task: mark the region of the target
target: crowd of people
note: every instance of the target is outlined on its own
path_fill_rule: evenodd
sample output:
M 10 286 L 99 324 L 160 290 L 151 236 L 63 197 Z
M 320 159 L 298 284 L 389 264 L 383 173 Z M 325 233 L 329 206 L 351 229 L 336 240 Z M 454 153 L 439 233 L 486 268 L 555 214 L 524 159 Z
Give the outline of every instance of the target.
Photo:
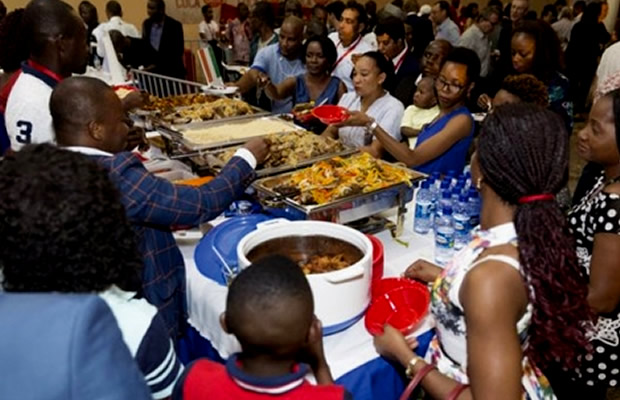
M 334 124 L 296 121 L 307 129 L 381 159 L 400 162 L 427 174 L 445 174 L 471 166 L 472 183 L 482 199 L 479 229 L 471 243 L 444 268 L 422 260 L 413 260 L 404 277 L 431 284 L 431 311 L 437 330 L 425 359 L 415 355 L 415 343 L 387 324 L 375 341 L 376 350 L 410 379 L 417 380 L 430 398 L 602 399 L 620 380 L 620 45 L 603 23 L 610 7 L 604 2 L 561 1 L 545 6 L 539 17 L 526 0 L 460 6 L 457 0 L 420 5 L 414 0 L 395 0 L 378 10 L 376 2 L 334 1 L 305 10 L 298 0 L 286 0 L 276 11 L 270 2 L 239 3 L 234 19 L 216 22 L 211 5 L 203 6 L 198 39 L 215 51 L 217 62 L 248 66 L 247 72 L 226 82 L 248 102 L 280 115 L 303 103 L 338 105 L 348 110 L 348 119 Z M 96 6 L 84 0 L 76 10 L 61 0 L 32 0 L 22 9 L 7 11 L 0 1 L 0 199 L 0 278 L 0 326 L 13 326 L 0 332 L 0 398 L 90 398 L 173 399 L 282 397 L 351 399 L 350 389 L 335 385 L 322 346 L 322 327 L 314 315 L 312 293 L 301 269 L 280 255 L 264 258 L 240 273 L 231 283 L 220 328 L 238 339 L 242 350 L 223 365 L 203 358 L 184 366 L 178 351 L 188 329 L 185 266 L 171 227 L 197 226 L 218 216 L 244 194 L 270 150 L 265 138 L 250 139 L 211 182 L 197 187 L 179 185 L 150 173 L 133 150 L 144 141 L 143 131 L 133 126 L 127 114 L 148 101 L 139 91 L 120 99 L 104 80 L 83 76 L 88 67 L 108 69 L 112 51 L 123 66 L 185 79 L 183 24 L 167 15 L 164 0 L 148 0 L 141 30 L 123 20 L 122 4 L 112 0 L 105 5 L 106 22 L 100 23 Z M 580 157 L 587 162 L 570 205 L 558 201 L 567 186 L 571 135 Z M 310 385 L 303 377 L 312 372 L 318 385 Z M 482 123 L 476 122 L 475 113 L 485 113 Z

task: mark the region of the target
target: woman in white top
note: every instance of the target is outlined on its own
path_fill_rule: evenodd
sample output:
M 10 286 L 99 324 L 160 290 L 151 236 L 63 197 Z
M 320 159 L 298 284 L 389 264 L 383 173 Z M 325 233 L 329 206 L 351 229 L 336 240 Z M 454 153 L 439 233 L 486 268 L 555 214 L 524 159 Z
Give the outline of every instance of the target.
M 350 115 L 348 119 L 342 123 L 331 125 L 324 131 L 322 135 L 340 139 L 344 145 L 356 148 L 369 153 L 377 158 L 381 158 L 384 151 L 383 147 L 378 140 L 373 140 L 373 131 L 379 127 L 397 140 L 401 140 L 400 125 L 404 111 L 404 107 L 402 103 L 387 92 L 394 79 L 394 67 L 391 61 L 387 60 L 380 52 L 366 52 L 356 60 L 352 76 L 355 92 L 345 93 L 337 104 L 349 110 Z
M 426 393 L 435 399 L 555 399 L 552 388 L 539 370 L 556 364 L 569 368 L 578 364 L 578 357 L 587 347 L 586 330 L 592 315 L 587 302 L 587 293 L 566 219 L 555 200 L 555 195 L 564 185 L 569 146 L 562 120 L 552 112 L 529 104 L 512 104 L 499 107 L 487 117 L 482 127 L 477 151 L 472 159 L 472 181 L 482 196 L 481 225 L 470 244 L 455 255 L 444 270 L 427 262 L 415 262 L 406 272 L 407 277 L 433 283 L 431 311 L 437 322 L 437 334 L 424 361 L 415 355 L 400 332 L 387 325 L 382 335 L 374 340 L 380 354 L 399 360 L 409 375 L 418 377 Z

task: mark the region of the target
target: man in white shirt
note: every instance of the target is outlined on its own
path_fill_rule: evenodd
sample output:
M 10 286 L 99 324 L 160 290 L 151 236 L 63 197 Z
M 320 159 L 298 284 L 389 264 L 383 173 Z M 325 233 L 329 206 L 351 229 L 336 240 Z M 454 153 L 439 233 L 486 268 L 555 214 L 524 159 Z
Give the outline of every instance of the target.
M 489 35 L 498 23 L 500 17 L 498 11 L 494 8 L 485 8 L 480 14 L 476 23 L 466 30 L 457 42 L 457 46 L 469 48 L 477 54 L 481 63 L 481 69 L 480 76 L 485 77 L 489 74 L 491 47 Z
M 345 8 L 340 19 L 337 33 L 333 32 L 329 36 L 336 46 L 338 55 L 332 74 L 342 80 L 347 87 L 348 91 L 354 90 L 351 75 L 354 64 L 355 55 L 360 55 L 370 51 L 376 50 L 370 44 L 363 40 L 361 33 L 366 22 L 367 15 L 363 6 L 358 3 L 348 3 Z
M 85 25 L 73 8 L 60 0 L 33 0 L 26 7 L 23 17 L 23 25 L 25 29 L 25 36 L 29 37 L 31 45 L 29 59 L 11 78 L 0 93 L 0 154 L 10 147 L 14 152 L 31 143 L 53 142 L 55 138 L 49 108 L 49 101 L 53 88 L 63 79 L 75 73 L 81 74 L 85 72 L 88 59 L 87 35 Z
M 219 34 L 219 25 L 213 18 L 213 11 L 211 5 L 206 5 L 202 7 L 202 13 L 204 20 L 200 22 L 199 27 L 199 34 L 203 45 L 210 44 L 208 42 L 217 41 Z
M 449 12 L 450 6 L 447 1 L 442 0 L 435 3 L 432 8 L 431 14 L 431 18 L 436 28 L 436 32 L 435 39 L 444 39 L 454 45 L 458 42 L 460 35 L 460 31 L 456 23 L 449 18 Z
M 108 22 L 102 23 L 94 29 L 92 33 L 96 40 L 97 44 L 97 55 L 105 60 L 103 65 L 104 71 L 109 72 L 109 67 L 105 52 L 105 48 L 103 42 L 105 34 L 112 30 L 116 30 L 123 34 L 124 37 L 140 38 L 140 34 L 135 26 L 122 20 L 122 6 L 115 0 L 111 0 L 106 5 L 106 13 L 108 18 Z
M 603 82 L 610 76 L 620 71 L 620 41 L 611 46 L 606 49 L 603 54 L 596 73 L 596 77 L 599 82 Z
M 572 10 L 568 7 L 564 7 L 561 11 L 559 15 L 559 20 L 551 25 L 560 40 L 562 49 L 562 50 L 566 51 L 570 37 L 570 33 L 574 25 L 572 19 Z

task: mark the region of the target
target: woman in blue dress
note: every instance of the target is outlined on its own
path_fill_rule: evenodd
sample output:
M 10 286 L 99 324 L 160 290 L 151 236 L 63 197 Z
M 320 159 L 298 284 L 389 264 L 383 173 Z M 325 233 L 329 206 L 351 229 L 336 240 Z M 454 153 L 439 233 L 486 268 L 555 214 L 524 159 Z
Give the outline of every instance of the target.
M 439 172 L 444 174 L 451 170 L 462 170 L 465 165 L 467 154 L 473 138 L 474 130 L 474 120 L 465 104 L 475 81 L 479 77 L 480 63 L 478 56 L 471 50 L 461 47 L 457 47 L 448 55 L 441 68 L 439 76 L 435 81 L 435 89 L 440 110 L 439 115 L 429 124 L 424 127 L 420 133 L 415 147 L 412 151 L 407 145 L 396 140 L 381 129 L 375 129 L 373 133 L 387 151 L 398 160 L 419 171 L 427 173 Z
M 293 105 L 312 102 L 316 104 L 338 104 L 339 99 L 347 90 L 343 82 L 338 78 L 331 75 L 332 67 L 336 61 L 337 51 L 332 41 L 328 37 L 316 36 L 305 41 L 303 52 L 307 73 L 296 76 L 291 76 L 277 85 L 269 81 L 265 82 L 264 90 L 268 97 L 275 100 L 281 100 L 291 97 L 293 98 Z M 306 124 L 300 121 L 295 122 L 317 133 L 321 133 L 326 126 L 313 123 Z

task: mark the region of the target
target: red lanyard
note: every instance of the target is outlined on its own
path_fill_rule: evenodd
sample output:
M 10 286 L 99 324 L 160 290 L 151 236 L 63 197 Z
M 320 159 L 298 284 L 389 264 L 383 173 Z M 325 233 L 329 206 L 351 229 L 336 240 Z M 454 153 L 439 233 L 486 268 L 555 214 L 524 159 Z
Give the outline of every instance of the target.
M 408 51 L 408 47 L 406 46 L 403 52 L 403 54 L 401 58 L 399 59 L 395 65 L 395 72 L 396 74 L 403 63 Z
M 360 35 L 357 41 L 354 42 L 347 50 L 334 64 L 333 69 L 335 69 L 343 59 L 347 57 L 357 46 L 361 41 L 362 40 L 362 36 Z M 338 47 L 342 42 L 340 41 L 336 47 Z
M 28 65 L 31 67 L 48 76 L 59 82 L 63 80 L 63 77 L 62 77 L 54 72 L 43 66 L 31 60 L 28 60 Z

